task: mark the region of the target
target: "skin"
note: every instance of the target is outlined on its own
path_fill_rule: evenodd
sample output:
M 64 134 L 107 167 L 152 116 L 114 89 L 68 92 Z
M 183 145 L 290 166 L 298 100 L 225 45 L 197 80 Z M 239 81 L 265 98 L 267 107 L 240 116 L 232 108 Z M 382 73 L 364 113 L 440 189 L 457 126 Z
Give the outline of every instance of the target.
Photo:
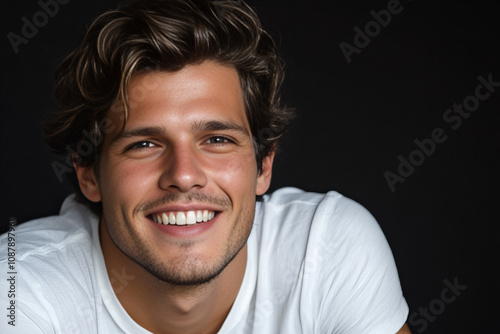
M 81 189 L 86 197 L 93 201 L 102 201 L 103 213 L 100 223 L 101 243 L 108 273 L 116 270 L 136 277 L 125 286 L 113 287 L 120 302 L 128 313 L 138 324 L 155 333 L 214 333 L 221 327 L 239 291 L 246 267 L 246 242 L 253 222 L 255 207 L 255 196 L 264 194 L 269 187 L 274 153 L 264 159 L 262 172 L 258 174 L 251 134 L 245 111 L 242 93 L 237 72 L 234 68 L 211 62 L 190 65 L 176 72 L 152 72 L 135 75 L 129 86 L 130 104 L 129 117 L 122 133 L 120 125 L 104 139 L 97 178 L 92 167 L 76 167 Z M 164 233 L 151 218 L 151 213 L 210 209 L 218 214 L 210 228 L 194 235 L 181 236 Z M 122 124 L 118 113 L 110 112 L 108 116 L 114 124 Z
M 406 324 L 395 334 L 411 334 L 411 332 L 407 324 Z

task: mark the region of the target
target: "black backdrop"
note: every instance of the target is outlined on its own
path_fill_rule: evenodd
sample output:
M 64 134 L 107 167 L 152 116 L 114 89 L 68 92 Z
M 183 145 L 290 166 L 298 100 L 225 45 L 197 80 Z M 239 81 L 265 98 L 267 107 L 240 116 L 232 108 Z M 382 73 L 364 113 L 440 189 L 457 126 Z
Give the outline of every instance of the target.
M 257 10 L 266 29 L 273 35 L 287 64 L 287 75 L 283 90 L 283 101 L 297 110 L 298 115 L 281 145 L 274 169 L 273 189 L 290 185 L 312 191 L 323 192 L 334 189 L 358 201 L 370 210 L 380 223 L 393 250 L 405 295 L 410 306 L 410 324 L 414 333 L 489 333 L 498 332 L 499 240 L 498 218 L 500 87 L 500 5 L 498 1 L 455 1 L 443 2 L 416 0 L 359 2 L 344 0 L 305 2 L 248 0 Z M 78 42 L 86 27 L 98 13 L 117 6 L 118 0 L 92 1 L 60 0 L 59 8 L 44 16 L 41 4 L 34 1 L 1 1 L 2 46 L 1 125 L 1 231 L 6 231 L 11 216 L 19 222 L 56 213 L 63 199 L 70 191 L 67 185 L 59 182 L 51 166 L 54 159 L 44 142 L 41 123 L 55 107 L 52 99 L 53 73 L 58 63 Z M 22 28 L 26 21 L 39 24 L 37 31 Z M 461 113 L 447 110 L 464 103 Z M 390 19 L 380 11 L 389 9 L 393 12 Z M 382 23 L 374 23 L 377 15 Z

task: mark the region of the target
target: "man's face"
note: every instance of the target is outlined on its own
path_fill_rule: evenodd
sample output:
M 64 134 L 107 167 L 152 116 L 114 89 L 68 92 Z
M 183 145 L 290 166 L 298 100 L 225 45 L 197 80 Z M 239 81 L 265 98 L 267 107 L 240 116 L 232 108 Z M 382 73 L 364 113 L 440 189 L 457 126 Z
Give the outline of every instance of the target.
M 254 219 L 255 196 L 263 194 L 269 188 L 273 154 L 264 160 L 262 173 L 258 174 L 251 134 L 245 111 L 238 75 L 236 69 L 211 62 L 205 62 L 199 65 L 190 65 L 177 72 L 152 72 L 135 75 L 129 86 L 129 117 L 122 132 L 118 125 L 115 132 L 108 134 L 104 140 L 97 179 L 92 174 L 91 168 L 77 170 L 83 192 L 91 201 L 103 200 L 103 221 L 114 244 L 131 259 L 160 279 L 173 284 L 198 284 L 206 282 L 218 275 L 246 243 Z M 121 124 L 120 113 L 110 112 L 108 116 L 114 124 Z M 95 179 L 95 185 L 85 183 L 85 179 Z

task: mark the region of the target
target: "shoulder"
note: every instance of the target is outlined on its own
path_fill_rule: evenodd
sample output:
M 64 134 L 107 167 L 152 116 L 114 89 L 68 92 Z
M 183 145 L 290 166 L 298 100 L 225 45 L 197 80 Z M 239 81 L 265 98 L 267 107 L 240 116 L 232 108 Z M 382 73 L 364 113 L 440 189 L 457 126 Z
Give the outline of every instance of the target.
M 297 295 L 297 309 L 309 310 L 305 312 L 299 311 L 297 318 L 302 319 L 302 324 L 311 323 L 320 324 L 321 332 L 329 332 L 335 329 L 349 333 L 374 333 L 396 331 L 403 325 L 407 311 L 407 307 L 402 294 L 396 267 L 389 245 L 377 221 L 361 204 L 334 191 L 325 194 L 311 193 L 292 188 L 284 188 L 264 198 L 257 211 L 257 228 L 259 240 L 261 275 L 267 275 L 262 271 L 270 272 L 268 279 L 274 282 L 273 290 L 284 290 L 282 294 L 288 298 L 291 290 Z M 300 286 L 300 290 L 293 287 Z
M 325 194 L 308 192 L 295 188 L 282 188 L 270 195 L 266 195 L 262 203 L 258 206 L 256 224 L 262 224 L 261 229 L 267 233 L 273 233 L 269 230 L 274 230 L 285 238 L 295 234 L 306 236 L 309 241 L 317 241 L 316 245 L 328 244 L 330 248 L 335 249 L 339 257 L 338 251 L 342 249 L 351 251 L 358 246 L 365 249 L 372 247 L 387 247 L 387 242 L 379 225 L 376 220 L 367 209 L 355 201 L 335 191 L 331 191 Z M 309 242 L 307 246 L 309 251 L 313 250 L 315 244 Z
M 293 188 L 284 188 L 264 198 L 263 202 L 258 205 L 254 228 L 262 263 L 270 272 L 281 266 L 288 272 L 294 270 L 293 274 L 308 280 L 312 287 L 327 282 L 345 280 L 344 285 L 359 282 L 353 278 L 362 275 L 370 275 L 370 271 L 377 270 L 377 265 L 394 266 L 391 250 L 379 225 L 373 216 L 360 204 L 334 191 L 323 194 L 306 192 Z M 308 275 L 302 276 L 301 271 Z
M 6 291 L 5 284 L 9 283 L 14 291 L 12 297 L 16 307 L 16 312 L 19 316 L 19 322 L 15 326 L 25 331 L 36 332 L 59 332 L 62 327 L 66 329 L 79 327 L 92 326 L 91 315 L 95 313 L 89 308 L 92 303 L 95 275 L 92 266 L 92 245 L 93 225 L 97 225 L 97 218 L 84 206 L 75 202 L 72 195 L 64 201 L 59 215 L 38 219 L 15 226 L 11 232 L 0 236 L 0 244 L 6 244 L 6 238 L 11 241 L 12 251 L 9 256 L 3 252 L 0 256 L 0 265 L 10 269 L 13 284 L 3 280 L 0 284 L 1 291 Z M 86 319 L 86 323 L 82 323 L 80 319 Z
M 14 236 L 17 261 L 24 261 L 28 258 L 50 256 L 51 253 L 64 251 L 66 248 L 79 247 L 86 245 L 90 246 L 92 224 L 97 224 L 97 217 L 90 212 L 84 205 L 75 202 L 73 194 L 64 199 L 59 215 L 46 217 L 26 222 L 14 227 L 9 236 Z M 9 234 L 6 233 L 0 236 L 0 243 L 5 243 L 4 239 L 8 239 Z M 4 261 L 7 255 L 3 252 L 0 256 L 0 261 Z
M 299 225 L 303 228 L 321 230 L 328 230 L 348 233 L 349 232 L 355 232 L 360 229 L 370 232 L 379 230 L 378 224 L 374 218 L 362 205 L 351 199 L 346 197 L 335 191 L 331 191 L 323 194 L 319 193 L 308 192 L 295 188 L 288 187 L 280 189 L 273 193 L 265 196 L 263 200 L 258 206 L 258 212 L 260 220 L 271 218 L 275 221 L 274 225 Z M 255 224 L 259 224 L 259 219 L 257 219 Z
M 265 198 L 259 210 L 261 245 L 261 250 L 272 249 L 278 253 L 294 254 L 295 258 L 288 261 L 299 261 L 308 274 L 307 278 L 319 282 L 344 279 L 349 284 L 359 283 L 359 280 L 352 280 L 352 277 L 368 276 L 372 273 L 388 268 L 395 271 L 395 266 L 391 250 L 383 232 L 375 218 L 361 204 L 334 191 L 323 194 L 306 192 L 293 188 L 284 188 Z

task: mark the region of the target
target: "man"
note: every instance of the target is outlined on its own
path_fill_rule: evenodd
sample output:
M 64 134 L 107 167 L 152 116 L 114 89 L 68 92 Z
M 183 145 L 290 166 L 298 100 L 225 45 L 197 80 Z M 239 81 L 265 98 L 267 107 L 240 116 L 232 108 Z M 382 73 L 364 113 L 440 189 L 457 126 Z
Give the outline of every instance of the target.
M 79 192 L 64 201 L 60 215 L 23 224 L 17 231 L 17 318 L 15 327 L 2 322 L 0 329 L 22 333 L 381 333 L 410 333 L 405 323 L 408 312 L 389 247 L 375 220 L 358 204 L 335 193 L 315 194 L 289 188 L 264 196 L 270 184 L 277 139 L 281 136 L 292 113 L 280 105 L 278 92 L 281 79 L 281 65 L 273 41 L 262 29 L 254 12 L 243 2 L 224 1 L 144 0 L 104 14 L 92 24 L 80 46 L 64 60 L 57 72 L 56 96 L 61 109 L 46 126 L 48 143 L 58 152 L 71 152 Z M 3 280 L 2 291 L 9 288 Z M 2 267 L 9 261 L 3 256 Z

